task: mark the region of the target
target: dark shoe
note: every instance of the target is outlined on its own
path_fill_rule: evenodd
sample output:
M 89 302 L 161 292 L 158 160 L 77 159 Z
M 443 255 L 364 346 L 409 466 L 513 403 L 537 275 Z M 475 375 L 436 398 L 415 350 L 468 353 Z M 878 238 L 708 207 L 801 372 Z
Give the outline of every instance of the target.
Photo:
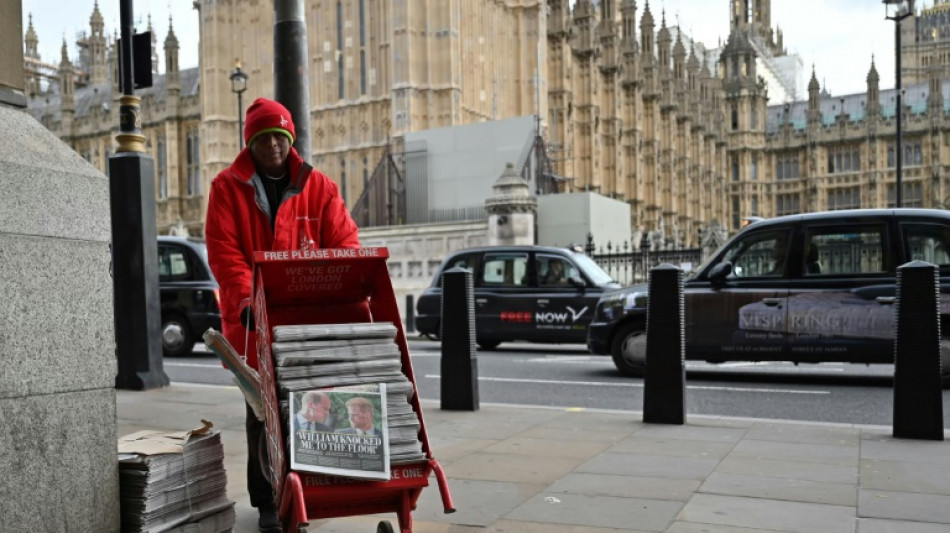
M 281 533 L 282 530 L 280 521 L 276 509 L 260 509 L 260 514 L 258 524 L 261 533 Z

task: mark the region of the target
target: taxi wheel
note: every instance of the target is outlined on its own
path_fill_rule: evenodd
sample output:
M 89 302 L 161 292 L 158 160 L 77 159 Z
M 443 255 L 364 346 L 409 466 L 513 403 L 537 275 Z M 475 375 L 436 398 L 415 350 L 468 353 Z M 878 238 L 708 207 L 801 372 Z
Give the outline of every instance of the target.
M 493 340 L 477 340 L 476 342 L 481 349 L 488 351 L 494 350 L 496 348 L 501 344 L 501 341 Z
M 394 533 L 394 529 L 390 522 L 386 521 L 380 521 L 377 526 L 377 533 Z
M 645 325 L 640 322 L 627 322 L 616 332 L 611 345 L 611 355 L 616 367 L 621 374 L 630 377 L 643 377 L 646 365 L 646 334 Z
M 190 325 L 187 320 L 177 314 L 171 314 L 163 320 L 161 327 L 161 339 L 164 356 L 174 357 L 185 356 L 192 352 L 195 342 Z

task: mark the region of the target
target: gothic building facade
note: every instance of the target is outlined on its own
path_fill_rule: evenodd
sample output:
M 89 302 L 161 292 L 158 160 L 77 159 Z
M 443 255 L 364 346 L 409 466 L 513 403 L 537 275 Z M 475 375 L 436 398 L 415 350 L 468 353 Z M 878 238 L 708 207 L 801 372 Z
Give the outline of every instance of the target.
M 882 207 L 896 203 L 896 153 L 904 155 L 903 205 L 943 207 L 950 192 L 945 164 L 950 146 L 944 73 L 928 60 L 925 80 L 908 82 L 904 110 L 904 147 L 896 147 L 893 93 L 880 88 L 880 79 L 871 59 L 866 93 L 836 97 L 821 91 L 813 71 L 807 100 L 772 103 L 760 68 L 761 56 L 780 57 L 785 53 L 782 33 L 772 27 L 770 0 L 730 1 L 729 37 L 714 61 L 661 13 L 658 24 L 648 1 L 641 6 L 634 0 L 308 0 L 305 4 L 309 41 L 312 161 L 338 182 L 351 208 L 371 184 L 373 169 L 408 132 L 527 115 L 538 115 L 551 176 L 557 176 L 558 192 L 593 191 L 630 203 L 633 234 L 649 232 L 660 247 L 698 246 L 701 231 L 715 222 L 730 230 L 738 229 L 741 218 L 854 207 Z M 195 0 L 200 31 L 200 67 L 178 70 L 177 40 L 171 30 L 164 41 L 165 71 L 150 89 L 142 90 L 143 130 L 156 160 L 160 232 L 183 230 L 201 236 L 208 181 L 231 161 L 239 148 L 237 108 L 229 77 L 237 59 L 249 75 L 247 96 L 273 96 L 273 5 L 255 0 Z M 105 172 L 117 129 L 114 42 L 106 35 L 96 6 L 76 66 L 64 52 L 55 73 L 47 66 L 48 89 L 37 78 L 43 71 L 31 24 L 25 39 L 32 114 Z M 926 27 L 933 13 L 943 13 L 942 3 L 916 16 L 914 27 Z

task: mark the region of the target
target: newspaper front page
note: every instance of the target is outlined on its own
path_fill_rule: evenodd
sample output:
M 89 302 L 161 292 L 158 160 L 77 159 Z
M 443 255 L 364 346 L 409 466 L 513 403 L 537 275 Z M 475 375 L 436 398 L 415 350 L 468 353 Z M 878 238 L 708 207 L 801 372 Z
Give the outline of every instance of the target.
M 296 470 L 367 479 L 390 480 L 390 456 L 387 418 L 386 383 L 375 383 L 364 385 L 341 387 L 334 387 L 290 392 L 289 426 L 290 434 L 291 469 Z

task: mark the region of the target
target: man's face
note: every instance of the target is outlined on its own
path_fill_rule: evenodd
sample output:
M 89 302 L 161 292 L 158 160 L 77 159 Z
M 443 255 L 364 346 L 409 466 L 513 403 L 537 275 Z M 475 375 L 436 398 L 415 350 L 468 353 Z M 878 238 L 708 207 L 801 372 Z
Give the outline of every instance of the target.
M 349 407 L 348 412 L 349 420 L 352 427 L 365 431 L 372 427 L 372 413 L 368 410 L 363 410 L 358 407 Z
M 312 402 L 311 405 L 310 414 L 311 420 L 323 423 L 325 422 L 328 416 L 330 408 L 330 402 L 328 397 L 323 397 L 320 401 Z
M 289 154 L 290 144 L 290 140 L 286 135 L 276 132 L 266 132 L 256 137 L 251 144 L 250 149 L 253 158 L 258 168 L 266 174 L 270 176 L 279 176 L 283 174 L 286 161 Z

